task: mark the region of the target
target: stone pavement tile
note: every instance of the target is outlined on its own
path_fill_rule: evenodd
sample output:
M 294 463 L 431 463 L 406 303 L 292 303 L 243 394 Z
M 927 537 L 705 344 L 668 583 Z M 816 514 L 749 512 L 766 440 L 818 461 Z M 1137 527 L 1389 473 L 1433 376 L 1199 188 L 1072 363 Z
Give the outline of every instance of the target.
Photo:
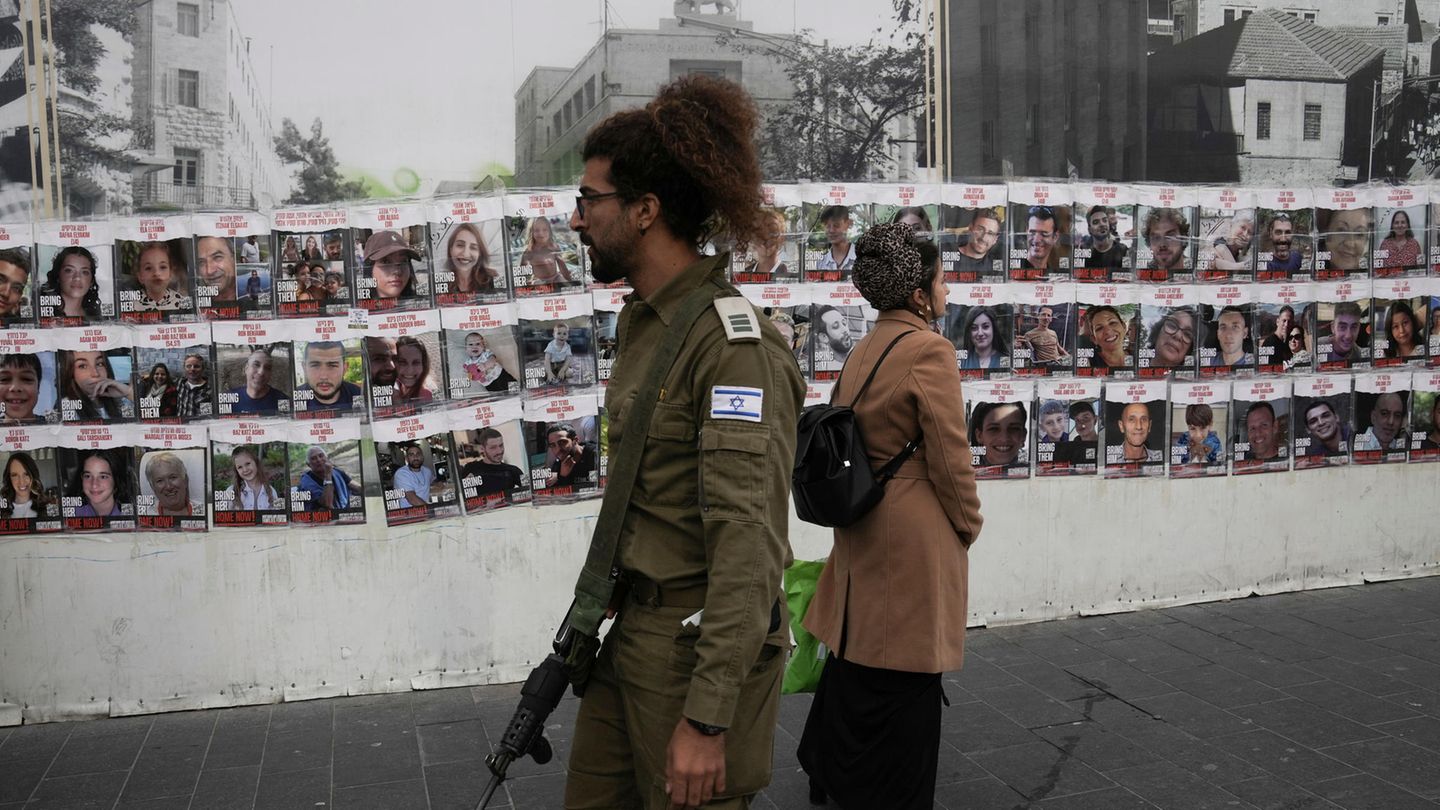
M 428 810 L 429 804 L 423 779 L 417 778 L 409 780 L 388 782 L 348 787 L 335 786 L 332 806 L 338 810 Z
M 268 735 L 262 765 L 262 773 L 266 775 L 294 771 L 310 771 L 323 766 L 327 768 L 331 764 L 333 740 L 328 730 L 323 732 L 311 730 Z
M 412 703 L 415 725 L 422 725 L 471 719 L 478 719 L 479 715 L 472 691 L 469 687 L 429 690 L 415 693 Z
M 797 740 L 801 737 L 813 700 L 813 693 L 802 693 L 790 695 L 783 695 L 780 700 L 778 725 Z M 947 692 L 950 685 L 946 684 Z
M 1147 635 L 1185 652 L 1200 656 L 1208 661 L 1221 654 L 1236 654 L 1245 652 L 1250 648 L 1210 630 L 1182 623 L 1172 626 L 1159 626 L 1147 629 Z M 1242 629 L 1253 630 L 1250 626 L 1236 624 Z
M 971 758 L 982 768 L 1028 799 L 1035 801 L 1050 797 L 1091 791 L 1113 786 L 1113 782 L 1078 759 L 1056 748 L 1049 742 L 1037 741 L 971 754 Z
M 937 768 L 937 784 L 947 784 L 981 778 L 987 776 L 986 772 L 978 766 L 975 762 L 948 743 L 942 741 L 940 745 Z
M 315 700 L 277 704 L 271 708 L 269 729 L 271 734 L 282 733 L 307 732 L 323 731 L 328 734 L 333 730 L 333 706 L 330 700 Z
M 1415 685 L 1380 673 L 1363 662 L 1355 663 L 1334 658 L 1305 661 L 1301 666 L 1310 671 L 1331 681 L 1380 697 L 1410 691 Z
M 1203 666 L 1160 673 L 1155 677 L 1172 685 L 1172 689 L 1180 690 L 1223 709 L 1284 698 L 1285 694 L 1278 690 L 1218 665 L 1211 664 Z
M 221 713 L 209 745 L 204 765 L 205 769 L 219 769 L 261 764 L 266 746 L 269 720 L 268 713 L 264 717 L 257 715 L 237 717 Z
M 1376 739 L 1324 748 L 1322 753 L 1430 800 L 1440 798 L 1440 753 L 1424 749 L 1394 737 Z
M 1422 716 L 1404 720 L 1374 724 L 1374 728 L 1396 737 L 1434 752 L 1440 753 L 1440 718 L 1429 716 Z
M 1307 613 L 1304 618 L 1359 640 L 1366 640 L 1395 634 L 1401 625 L 1390 619 L 1382 618 L 1360 611 L 1346 608 Z
M 947 678 L 951 679 L 959 686 L 967 690 L 1014 684 L 1019 680 L 1000 666 L 978 656 L 967 656 L 963 667 L 958 671 L 947 674 Z M 1026 664 L 1036 665 L 1046 663 L 1036 658 L 1031 658 L 1019 664 L 1010 664 L 1016 666 Z
M 1260 729 L 1239 734 L 1220 737 L 1210 741 L 1213 746 L 1279 778 L 1306 786 L 1316 780 L 1356 773 L 1355 769 L 1331 757 L 1267 730 Z
M 108 735 L 71 736 L 54 760 L 46 778 L 120 770 L 130 770 L 148 733 L 147 728 L 122 734 Z
M 1072 706 L 1082 714 L 1084 718 L 1104 723 L 1108 728 L 1117 729 L 1135 725 L 1143 726 L 1163 725 L 1148 713 L 1138 708 L 1131 702 L 1106 695 L 1095 699 L 1087 699 L 1071 702 Z
M 74 726 L 70 737 L 77 738 L 108 736 L 147 732 L 154 722 L 156 714 L 115 718 L 103 718 L 86 721 L 77 721 L 60 724 Z
M 183 794 L 188 795 L 193 791 L 206 755 L 209 739 L 193 732 L 177 735 L 165 735 L 157 728 L 151 730 L 150 737 L 143 746 L 122 794 L 122 799 L 128 801 L 163 797 Z
M 403 730 L 412 729 L 416 725 L 409 700 L 395 703 L 381 703 L 349 708 L 335 708 L 333 716 L 333 732 L 336 743 L 371 741 L 392 735 Z
M 0 804 L 15 802 L 25 802 L 44 776 L 50 765 L 51 759 L 27 759 L 10 762 L 0 762 Z
M 1162 720 L 1200 738 L 1206 738 L 1248 730 L 1250 726 L 1245 720 L 1186 692 L 1176 692 L 1168 694 L 1134 700 L 1135 705 Z
M 1257 650 L 1245 653 L 1215 655 L 1213 662 L 1267 685 L 1275 687 L 1282 687 L 1320 680 L 1317 675 L 1300 665 L 1284 662 Z
M 1223 785 L 1223 789 L 1260 810 L 1339 810 L 1338 806 L 1296 785 L 1276 777 L 1267 775 L 1240 782 Z
M 482 686 L 470 687 L 474 699 L 477 704 L 494 702 L 509 703 L 513 708 L 520 700 L 523 681 L 505 684 L 494 684 Z M 567 690 L 565 700 L 575 699 Z
M 1008 640 L 999 634 L 999 630 L 988 629 L 979 631 L 973 631 L 966 635 L 966 659 L 976 656 L 1000 667 L 1041 660 L 1036 654 Z
M 1149 674 L 1181 668 L 1201 666 L 1209 662 L 1206 659 L 1172 646 L 1150 635 L 1145 635 L 1098 644 L 1098 648 L 1114 658 L 1129 664 L 1142 672 Z
M 419 746 L 423 764 L 427 766 L 460 761 L 474 763 L 483 759 L 490 751 L 480 721 L 467 720 L 458 722 L 423 726 L 418 728 Z
M 1168 810 L 1218 810 L 1222 808 L 1250 808 L 1249 804 L 1217 786 L 1209 784 L 1194 774 L 1170 762 L 1157 762 L 1109 771 L 1107 775 L 1142 798 Z
M 1089 792 L 1053 798 L 1030 805 L 1031 810 L 1150 810 L 1157 807 L 1123 787 L 1118 786 Z
M 936 805 L 947 810 L 971 810 L 971 808 L 985 808 L 985 810 L 1022 810 L 1028 806 L 1024 797 L 996 778 L 985 778 L 939 786 L 936 790 Z M 783 808 L 808 808 L 808 804 L 777 805 Z
M 1255 628 L 1228 635 L 1229 639 L 1253 650 L 1283 661 L 1294 663 L 1326 657 L 1326 653 L 1295 638 L 1298 633 L 1279 634 L 1266 629 Z M 1311 632 L 1319 633 L 1322 629 L 1312 624 L 1301 622 Z
M 1106 659 L 1108 655 L 1096 647 L 1079 641 L 1058 631 L 1041 634 L 1032 634 L 1012 640 L 1024 649 L 1053 664 L 1062 666 Z M 1127 639 L 1115 639 L 1112 643 L 1120 643 Z M 1037 626 L 1048 627 L 1050 623 L 1041 623 Z
M 1196 604 L 1166 609 L 1161 612 L 1185 625 L 1215 634 L 1238 632 L 1254 626 L 1248 623 L 1213 609 L 1211 604 Z
M 1366 662 L 1367 666 L 1383 674 L 1425 689 L 1434 689 L 1440 682 L 1440 665 L 1410 656 L 1401 654 Z
M 379 783 L 394 782 L 424 778 L 414 727 L 388 737 L 366 741 L 338 742 L 334 744 L 332 759 L 333 783 L 337 788 Z
M 1373 644 L 1435 664 L 1440 664 L 1440 635 L 1433 632 L 1407 632 L 1401 634 L 1373 639 Z
M 59 778 L 48 778 L 42 781 L 26 805 L 26 810 L 87 810 L 91 808 L 111 808 L 115 802 L 128 775 L 127 771 L 112 771 L 101 773 L 91 773 Z
M 562 774 L 518 778 L 506 783 L 512 802 L 513 810 L 550 810 L 563 807 L 565 788 L 565 780 Z
M 1359 774 L 1335 779 L 1322 781 L 1307 785 L 1307 789 L 1348 810 L 1436 810 L 1434 803 L 1368 774 Z
M 34 725 L 24 725 L 13 729 L 4 746 L 0 748 L 0 764 L 39 759 L 52 760 L 65 744 L 77 723 L 49 723 Z
M 1075 709 L 1065 703 L 1049 698 L 1038 690 L 1026 684 L 1015 684 L 971 691 L 975 696 L 1024 728 L 1034 728 L 1078 720 L 1082 717 Z
M 326 806 L 330 803 L 332 791 L 330 767 L 322 767 L 313 769 L 260 774 L 253 810 L 288 810 Z
M 1081 699 L 1097 695 L 1102 691 L 1092 684 L 1075 677 L 1060 667 L 1047 663 L 1013 665 L 1005 670 L 1050 697 L 1062 701 Z
M 1105 692 L 1116 697 L 1129 700 L 1173 691 L 1173 687 L 1115 658 L 1091 662 L 1067 666 L 1066 671 Z
M 1381 699 L 1333 682 L 1325 681 L 1288 687 L 1284 691 L 1291 695 L 1328 710 L 1361 724 L 1369 725 L 1418 716 L 1422 712 L 1397 703 Z
M 1304 639 L 1305 643 L 1329 657 L 1337 658 L 1348 662 L 1361 663 L 1391 654 L 1385 648 L 1371 642 L 1360 639 L 1335 629 L 1316 626 L 1315 630 L 1307 633 Z
M 424 774 L 432 810 L 473 810 L 482 795 L 490 777 L 488 770 L 480 761 L 452 762 L 426 766 Z M 491 807 L 506 807 L 511 806 L 503 784 L 492 799 Z
M 261 771 L 258 765 L 218 769 L 205 769 L 201 773 L 193 795 L 193 807 L 197 810 L 245 810 L 253 806 Z
M 188 810 L 191 803 L 191 797 L 188 793 L 183 795 L 145 799 L 127 799 L 122 797 L 115 806 L 115 810 Z
M 772 753 L 772 770 L 784 767 L 790 767 L 798 765 L 798 741 L 782 728 L 777 726 L 774 731 Z M 556 758 L 566 762 L 557 751 Z M 942 743 L 942 751 L 946 746 Z
M 808 776 L 797 765 L 787 768 L 773 771 L 770 784 L 762 792 L 756 802 L 752 803 L 752 808 L 765 807 L 786 808 L 809 808 L 808 795 Z M 556 807 L 562 806 L 557 802 Z
M 1381 737 L 1385 734 L 1348 720 L 1314 705 L 1298 699 L 1286 699 L 1267 703 L 1235 708 L 1233 712 L 1252 721 L 1256 726 L 1274 731 L 1278 734 L 1310 747 L 1328 746 Z
M 1110 730 L 1100 723 L 1091 720 L 1052 726 L 1035 730 L 1036 735 L 1100 772 L 1156 761 L 1161 757 L 1147 749 L 1138 745 L 1119 733 Z
M 1137 745 L 1186 770 L 1208 783 L 1221 785 L 1265 775 L 1261 768 L 1210 743 L 1196 738 L 1166 724 L 1157 722 L 1148 727 L 1141 726 L 1128 728 L 1118 732 Z
M 1129 626 L 1117 621 L 1111 616 L 1095 616 L 1065 621 L 1058 626 L 1062 633 L 1082 643 L 1093 646 L 1095 643 L 1133 637 L 1142 633 L 1142 627 Z
M 1103 616 L 1121 627 L 1132 628 L 1139 628 L 1176 623 L 1177 619 L 1170 616 L 1168 610 L 1140 609 L 1128 612 L 1107 614 Z
M 942 738 L 966 754 L 1032 741 L 1034 737 L 1025 729 L 986 703 L 978 702 L 955 705 L 945 713 L 942 728 Z

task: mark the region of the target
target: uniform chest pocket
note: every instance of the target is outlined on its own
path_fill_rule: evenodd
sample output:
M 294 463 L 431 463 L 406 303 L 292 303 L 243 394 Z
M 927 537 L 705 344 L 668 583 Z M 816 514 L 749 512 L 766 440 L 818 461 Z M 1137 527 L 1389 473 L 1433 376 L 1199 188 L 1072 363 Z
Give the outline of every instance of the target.
M 693 409 L 688 406 L 665 403 L 656 403 L 649 426 L 644 458 L 637 476 L 636 487 L 650 504 L 674 506 L 694 506 L 697 496 L 697 463 L 696 440 L 697 430 Z

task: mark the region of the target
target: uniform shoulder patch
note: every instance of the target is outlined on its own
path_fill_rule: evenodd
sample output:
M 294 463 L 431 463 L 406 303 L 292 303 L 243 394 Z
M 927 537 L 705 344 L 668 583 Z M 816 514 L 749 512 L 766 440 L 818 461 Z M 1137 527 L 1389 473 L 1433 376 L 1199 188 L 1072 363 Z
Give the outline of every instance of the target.
M 713 299 L 713 304 L 725 330 L 729 342 L 751 341 L 758 342 L 761 338 L 760 326 L 753 306 L 744 296 L 732 296 Z

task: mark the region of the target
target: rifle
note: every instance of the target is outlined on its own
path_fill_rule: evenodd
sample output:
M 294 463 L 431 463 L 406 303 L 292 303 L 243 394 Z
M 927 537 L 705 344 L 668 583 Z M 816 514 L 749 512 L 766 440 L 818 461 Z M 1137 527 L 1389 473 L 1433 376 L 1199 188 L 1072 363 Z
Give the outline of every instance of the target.
M 553 652 L 534 668 L 523 685 L 519 704 L 498 745 L 498 750 L 488 755 L 484 761 L 492 774 L 476 810 L 484 810 L 495 792 L 506 777 L 507 769 L 513 761 L 530 755 L 538 765 L 547 763 L 553 757 L 553 748 L 543 734 L 545 721 L 558 704 L 570 682 L 565 663 L 574 640 L 574 632 L 570 625 L 568 617 L 561 625 L 552 643 Z

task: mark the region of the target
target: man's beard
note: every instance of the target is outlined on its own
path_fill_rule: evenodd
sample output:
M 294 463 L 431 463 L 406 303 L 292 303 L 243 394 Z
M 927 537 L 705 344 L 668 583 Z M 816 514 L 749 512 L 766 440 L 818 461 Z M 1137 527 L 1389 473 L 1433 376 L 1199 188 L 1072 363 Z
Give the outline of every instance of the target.
M 588 232 L 580 234 L 580 242 L 590 249 L 593 259 L 590 264 L 590 273 L 598 283 L 609 284 L 627 278 L 634 269 L 633 262 L 635 238 L 631 238 L 623 245 L 613 249 L 597 245 Z

